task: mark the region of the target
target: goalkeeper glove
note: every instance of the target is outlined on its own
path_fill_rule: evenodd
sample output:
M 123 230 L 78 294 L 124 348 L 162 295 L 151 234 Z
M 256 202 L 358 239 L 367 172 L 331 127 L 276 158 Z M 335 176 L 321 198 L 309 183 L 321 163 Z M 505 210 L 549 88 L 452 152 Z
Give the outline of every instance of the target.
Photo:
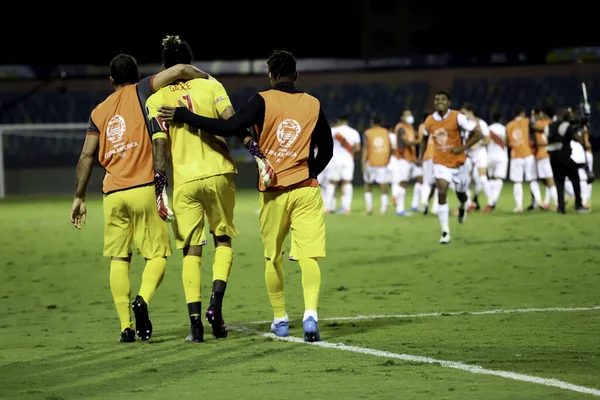
M 274 181 L 275 177 L 274 169 L 269 161 L 259 147 L 258 143 L 254 139 L 250 139 L 246 144 L 246 146 L 251 155 L 253 155 L 257 163 L 261 179 L 264 186 L 268 186 Z
M 156 207 L 159 215 L 164 221 L 169 222 L 173 222 L 175 218 L 174 219 L 174 214 L 169 207 L 167 194 L 166 189 L 168 185 L 167 177 L 164 172 L 159 171 L 155 171 L 154 178 L 155 187 Z

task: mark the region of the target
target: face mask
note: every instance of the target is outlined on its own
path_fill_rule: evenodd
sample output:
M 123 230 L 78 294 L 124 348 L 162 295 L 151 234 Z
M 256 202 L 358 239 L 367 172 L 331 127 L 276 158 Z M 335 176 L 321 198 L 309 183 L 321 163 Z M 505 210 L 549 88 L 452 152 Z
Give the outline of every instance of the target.
M 415 123 L 414 122 L 414 118 L 413 116 L 410 116 L 406 117 L 406 123 L 411 124 Z

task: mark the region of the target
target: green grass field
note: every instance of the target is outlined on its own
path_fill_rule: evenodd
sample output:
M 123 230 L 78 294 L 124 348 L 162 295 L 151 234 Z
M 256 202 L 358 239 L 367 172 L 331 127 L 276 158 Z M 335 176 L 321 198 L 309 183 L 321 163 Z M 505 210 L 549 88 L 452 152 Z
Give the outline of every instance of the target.
M 265 287 L 261 241 L 258 229 L 258 194 L 253 191 L 239 191 L 236 219 L 240 235 L 234 242 L 235 259 L 224 307 L 226 323 L 233 329 L 224 341 L 207 336 L 205 344 L 185 343 L 188 321 L 180 276 L 180 253 L 169 259 L 166 277 L 149 307 L 155 333 L 149 342 L 118 343 L 119 325 L 108 285 L 108 260 L 102 257 L 102 198 L 89 199 L 88 223 L 80 233 L 69 224 L 70 198 L 20 199 L 0 201 L 0 398 L 5 399 L 262 399 L 270 397 L 296 399 L 571 399 L 600 396 L 600 308 L 590 309 L 600 304 L 600 214 L 564 215 L 540 211 L 513 216 L 510 188 L 506 187 L 498 210 L 493 215 L 471 215 L 464 226 L 452 218 L 452 245 L 440 247 L 437 217 L 416 215 L 405 220 L 392 214 L 365 216 L 361 192 L 356 190 L 354 215 L 327 215 L 328 257 L 322 261 L 321 334 L 327 348 L 293 341 L 302 337 L 301 319 L 303 308 L 299 266 L 286 261 L 288 314 L 292 317 L 290 342 L 259 335 L 269 331 L 269 323 L 246 323 L 272 319 Z M 210 293 L 212 244 L 208 244 L 203 259 L 203 287 L 206 301 Z M 507 313 L 468 314 L 477 311 L 532 308 L 588 308 L 583 310 L 544 310 Z M 442 315 L 330 320 L 326 318 L 441 312 Z M 132 265 L 133 293 L 138 290 L 143 263 L 137 256 Z M 505 377 L 481 373 L 490 370 L 506 371 Z M 544 378 L 565 381 L 552 387 Z M 335 347 L 327 343 L 344 343 L 347 347 Z M 439 363 L 435 360 L 462 362 L 458 364 Z M 402 355 L 429 357 L 436 360 L 407 357 Z

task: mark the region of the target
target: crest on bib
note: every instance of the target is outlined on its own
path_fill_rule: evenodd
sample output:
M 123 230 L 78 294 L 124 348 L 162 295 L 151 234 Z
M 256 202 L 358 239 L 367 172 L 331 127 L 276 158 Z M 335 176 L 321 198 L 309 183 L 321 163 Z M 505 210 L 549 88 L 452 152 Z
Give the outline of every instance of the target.
M 297 138 L 302 129 L 299 123 L 295 119 L 288 118 L 280 123 L 277 129 L 276 135 L 281 147 L 284 148 L 290 148 Z
M 123 117 L 117 114 L 115 114 L 109 121 L 107 125 L 106 130 L 107 139 L 115 145 L 123 141 L 124 135 L 126 130 L 126 126 L 125 121 Z
M 519 129 L 515 129 L 512 133 L 512 136 L 514 140 L 518 141 L 522 140 L 523 136 L 523 132 Z
M 435 131 L 434 130 L 433 136 L 435 141 L 438 145 L 442 147 L 446 145 L 448 138 L 448 133 L 444 128 L 440 128 Z

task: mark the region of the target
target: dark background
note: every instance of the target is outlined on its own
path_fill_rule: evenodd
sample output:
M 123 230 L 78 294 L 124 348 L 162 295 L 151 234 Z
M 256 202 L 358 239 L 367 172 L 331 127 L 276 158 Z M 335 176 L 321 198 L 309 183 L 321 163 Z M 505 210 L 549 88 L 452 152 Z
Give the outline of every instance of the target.
M 153 3 L 89 3 L 79 2 L 74 5 L 29 5 L 27 9 L 19 9 L 14 4 L 3 13 L 1 53 L 0 64 L 54 65 L 59 64 L 93 64 L 106 65 L 116 53 L 134 54 L 139 63 L 160 63 L 161 38 L 168 34 L 178 34 L 190 43 L 196 60 L 266 58 L 273 49 L 287 49 L 299 57 L 389 57 L 419 53 L 468 53 L 504 51 L 536 51 L 544 53 L 553 48 L 564 46 L 588 46 L 600 44 L 600 35 L 594 34 L 595 13 L 577 8 L 570 9 L 568 3 L 529 5 L 527 1 L 487 2 L 464 1 L 459 3 L 416 0 L 386 1 L 382 0 L 318 1 L 309 0 L 301 2 L 256 2 L 193 4 L 172 1 Z M 556 13 L 558 22 L 552 20 L 552 13 Z

